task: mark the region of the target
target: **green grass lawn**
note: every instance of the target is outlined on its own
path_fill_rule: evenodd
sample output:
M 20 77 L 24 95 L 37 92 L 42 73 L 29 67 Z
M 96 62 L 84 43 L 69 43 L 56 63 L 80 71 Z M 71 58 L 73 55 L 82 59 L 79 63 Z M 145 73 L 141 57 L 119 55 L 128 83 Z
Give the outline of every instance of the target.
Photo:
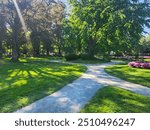
M 150 59 L 144 59 L 144 61 L 150 62 Z
M 59 57 L 49 56 L 46 56 L 42 57 L 23 57 L 19 58 L 19 61 L 22 62 L 26 62 L 39 61 L 44 61 L 45 62 L 53 60 L 60 60 L 65 61 L 65 58 L 63 57 Z M 5 58 L 5 61 L 10 61 L 11 58 Z M 1 59 L 1 61 L 2 61 L 2 60 Z M 4 60 L 3 59 L 3 61 L 4 61 Z
M 130 67 L 127 65 L 112 65 L 114 66 L 110 66 L 106 68 L 105 69 L 106 72 L 113 76 L 118 77 L 127 81 L 143 85 L 149 87 L 150 87 L 150 69 L 146 69 L 134 68 Z
M 50 56 L 47 56 L 43 57 L 29 57 L 23 58 L 22 56 L 19 60 L 19 61 L 24 62 L 37 61 L 45 61 L 56 60 L 60 60 L 64 61 L 66 59 L 63 57 L 56 57 Z
M 81 111 L 83 113 L 150 113 L 150 97 L 147 97 L 137 94 L 131 92 L 120 88 L 114 87 L 109 86 L 99 90 L 96 94 L 90 101 Z
M 58 63 L 42 62 L 36 61 L 32 62 L 28 62 L 12 63 L 7 61 L 1 60 L 0 61 L 0 112 L 11 112 L 16 110 L 33 102 L 50 94 L 51 94 L 60 89 L 77 78 L 84 72 L 85 72 L 86 68 L 80 65 L 71 65 Z

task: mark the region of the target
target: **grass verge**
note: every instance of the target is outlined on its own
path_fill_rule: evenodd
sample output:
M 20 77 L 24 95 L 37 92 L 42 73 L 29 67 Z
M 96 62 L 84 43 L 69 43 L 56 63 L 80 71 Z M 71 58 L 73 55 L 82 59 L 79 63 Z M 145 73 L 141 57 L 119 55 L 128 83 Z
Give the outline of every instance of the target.
M 109 74 L 113 76 L 118 77 L 124 80 L 135 83 L 140 84 L 145 86 L 150 87 L 150 79 L 149 81 L 150 75 L 150 69 L 148 69 L 134 68 L 127 66 L 129 65 L 112 65 L 114 66 L 110 66 L 106 68 L 105 67 L 105 71 Z
M 90 101 L 81 111 L 83 113 L 150 113 L 150 97 L 147 97 L 137 94 L 131 92 L 120 88 L 109 86 L 99 90 L 96 94 Z
M 7 61 L 1 60 L 0 63 L 0 112 L 10 112 L 14 111 L 31 103 L 48 95 L 51 94 L 60 89 L 80 76 L 86 69 L 86 67 L 79 65 L 71 65 L 58 63 L 42 62 L 37 61 L 31 62 L 26 62 L 12 63 Z
M 149 62 L 150 62 L 150 59 L 144 59 L 144 61 Z

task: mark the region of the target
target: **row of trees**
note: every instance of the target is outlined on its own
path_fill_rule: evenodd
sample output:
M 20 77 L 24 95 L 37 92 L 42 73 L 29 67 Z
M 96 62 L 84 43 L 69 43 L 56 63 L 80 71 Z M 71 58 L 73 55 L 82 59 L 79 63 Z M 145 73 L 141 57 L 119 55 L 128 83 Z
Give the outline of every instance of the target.
M 56 51 L 58 55 L 66 54 L 65 55 L 75 54 L 77 55 L 81 54 L 85 54 L 90 57 L 94 57 L 96 55 L 101 55 L 104 59 L 108 59 L 110 54 L 113 52 L 115 54 L 134 54 L 139 54 L 141 45 L 140 40 L 145 26 L 150 28 L 150 2 L 146 0 L 142 2 L 139 0 L 68 0 L 71 9 L 67 11 L 68 15 L 66 15 L 65 6 L 62 2 L 53 0 L 1 0 L 0 3 L 0 58 L 3 55 L 11 55 L 13 61 L 17 61 L 20 55 L 31 55 L 38 56 L 42 54 L 44 55 L 48 55 L 51 53 L 56 53 Z M 19 10 L 17 7 L 18 4 Z
M 13 61 L 17 61 L 19 57 L 21 54 L 39 56 L 41 53 L 49 55 L 51 51 L 52 50 L 56 48 L 56 49 L 61 50 L 60 42 L 62 38 L 62 20 L 65 16 L 65 5 L 61 2 L 57 2 L 53 0 L 3 0 L 1 1 L 0 2 L 0 57 L 2 57 L 2 54 L 9 55 L 11 55 Z

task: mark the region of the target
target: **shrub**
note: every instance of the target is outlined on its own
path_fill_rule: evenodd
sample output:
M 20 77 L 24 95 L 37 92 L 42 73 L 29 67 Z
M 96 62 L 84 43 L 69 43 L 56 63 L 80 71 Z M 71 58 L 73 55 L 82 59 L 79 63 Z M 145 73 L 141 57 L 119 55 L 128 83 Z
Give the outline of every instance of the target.
M 150 69 L 150 63 L 148 62 L 142 62 L 136 61 L 138 62 L 131 62 L 128 64 L 130 67 L 139 68 Z
M 81 54 L 79 57 L 83 60 L 95 60 L 96 58 L 87 54 Z
M 71 61 L 76 60 L 80 58 L 78 55 L 74 54 L 69 54 L 71 55 L 66 55 L 65 58 L 67 61 Z
M 79 59 L 86 60 L 95 60 L 96 58 L 87 54 L 75 55 L 77 54 L 69 54 L 71 55 L 66 55 L 65 58 L 67 61 L 71 61 Z

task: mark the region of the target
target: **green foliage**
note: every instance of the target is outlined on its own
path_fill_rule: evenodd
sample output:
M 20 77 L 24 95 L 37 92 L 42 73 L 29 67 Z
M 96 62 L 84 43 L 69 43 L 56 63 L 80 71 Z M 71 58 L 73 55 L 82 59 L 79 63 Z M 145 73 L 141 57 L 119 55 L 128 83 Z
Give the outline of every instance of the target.
M 88 113 L 149 113 L 150 111 L 150 106 L 149 101 L 150 103 L 150 98 L 148 97 L 143 96 L 120 88 L 109 86 L 99 90 L 96 94 L 90 101 L 81 111 L 81 112 Z
M 65 7 L 64 3 L 58 1 L 52 0 L 49 1 L 45 0 L 40 1 L 34 0 L 15 0 L 16 4 L 20 10 L 19 15 L 18 13 L 16 8 L 17 8 L 12 0 L 5 0 L 0 1 L 0 57 L 2 57 L 2 55 L 10 56 L 11 55 L 13 61 L 18 61 L 19 57 L 23 55 L 26 56 L 31 56 L 48 55 L 56 53 L 62 53 L 62 20 L 65 16 Z
M 65 58 L 67 61 L 72 61 L 76 60 L 79 61 L 79 60 L 83 61 L 81 60 L 86 61 L 93 61 L 91 60 L 96 61 L 100 61 L 98 62 L 103 61 L 105 60 L 102 60 L 101 60 L 94 57 L 90 55 L 86 54 L 82 54 L 78 55 L 74 54 L 68 54 L 70 55 L 66 55 Z M 107 61 L 105 61 L 105 62 L 106 62 Z
M 144 37 L 142 37 L 140 41 L 140 51 L 142 54 L 143 55 L 150 55 L 150 35 Z
M 79 65 L 72 65 L 57 63 L 50 63 L 48 60 L 47 62 L 42 59 L 32 58 L 31 60 L 31 57 L 28 61 L 24 61 L 27 59 L 20 59 L 23 61 L 19 63 L 12 63 L 2 60 L 0 60 L 0 106 L 0 112 L 11 112 L 16 110 L 44 97 L 53 93 L 57 91 L 80 76 L 86 69 L 86 67 Z M 41 61 L 36 61 L 38 60 L 43 60 Z
M 67 53 L 69 49 L 71 50 L 74 48 L 73 52 L 82 54 L 87 53 L 92 56 L 96 54 L 102 54 L 105 58 L 109 57 L 111 51 L 116 52 L 120 51 L 121 53 L 133 52 L 137 54 L 139 50 L 139 46 L 138 43 L 145 26 L 150 27 L 150 19 L 149 21 L 150 15 L 150 3 L 146 2 L 141 2 L 133 0 L 120 0 L 122 1 L 114 0 L 109 1 L 107 0 L 88 0 L 84 1 L 80 0 L 69 0 L 71 7 L 71 12 L 70 16 L 66 18 L 65 26 L 64 30 L 64 39 L 66 43 L 65 49 Z
M 114 77 L 118 77 L 124 80 L 128 80 L 127 81 L 143 85 L 149 87 L 150 87 L 150 79 L 149 81 L 150 73 L 150 69 L 144 69 L 136 68 L 132 68 L 127 65 L 116 65 L 112 66 L 105 68 L 105 71 L 111 75 L 116 76 Z
M 24 32 L 13 2 L 9 0 L 6 0 L 6 2 L 0 1 L 0 58 L 2 55 L 11 55 L 13 60 L 18 60 L 20 55 L 34 55 L 34 56 L 55 54 L 59 55 L 78 54 L 88 54 L 90 57 L 94 57 L 95 55 L 99 55 L 103 56 L 105 60 L 110 60 L 109 57 L 111 52 L 117 53 L 120 52 L 123 54 L 132 54 L 136 55 L 140 52 L 139 40 L 143 31 L 144 27 L 150 27 L 150 3 L 147 1 L 143 2 L 139 2 L 139 0 L 109 0 L 111 1 L 105 0 L 68 0 L 70 5 L 70 10 L 66 13 L 70 14 L 66 16 L 65 5 L 61 2 L 57 2 L 53 0 L 48 1 L 44 0 L 42 2 L 35 0 L 29 1 L 31 0 L 21 0 L 17 1 L 22 14 L 26 25 L 29 31 Z M 28 43 L 26 46 L 26 41 Z M 26 40 L 26 36 L 28 37 Z M 30 36 L 31 40 L 29 38 Z

